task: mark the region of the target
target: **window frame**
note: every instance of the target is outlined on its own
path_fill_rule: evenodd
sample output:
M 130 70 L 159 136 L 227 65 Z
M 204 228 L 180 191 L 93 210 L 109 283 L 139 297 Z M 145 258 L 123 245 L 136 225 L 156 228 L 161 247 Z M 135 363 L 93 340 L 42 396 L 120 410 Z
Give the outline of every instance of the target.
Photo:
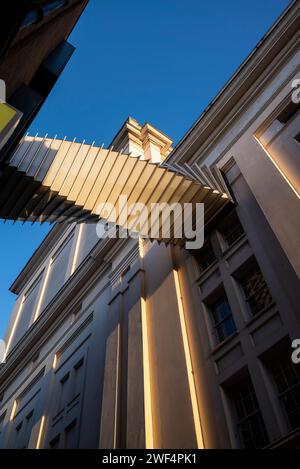
M 274 300 L 266 280 L 262 271 L 255 257 L 251 256 L 233 275 L 233 276 L 237 282 L 242 293 L 243 301 L 247 308 L 248 313 L 251 319 L 257 317 L 272 306 L 274 304 Z M 255 272 L 259 272 L 261 276 L 261 280 L 263 281 L 263 285 L 260 285 L 256 290 L 249 294 L 247 294 L 246 289 L 244 285 L 251 275 L 255 274 Z M 254 310 L 253 306 L 251 306 L 251 301 L 259 294 L 264 291 L 264 288 L 270 297 L 270 301 L 260 309 Z
M 265 448 L 270 442 L 269 437 L 257 396 L 256 391 L 249 372 L 244 369 L 240 375 L 234 377 L 229 385 L 229 389 L 227 389 L 227 394 L 229 398 L 233 412 L 234 422 L 240 447 L 247 449 L 256 449 Z M 246 415 L 242 417 L 239 416 L 238 406 L 237 404 L 241 399 L 241 391 L 243 388 L 247 389 L 248 394 L 245 394 L 244 400 L 241 402 L 245 402 L 247 397 L 251 396 L 251 401 L 254 409 Z M 250 422 L 249 430 L 251 434 L 251 438 L 246 440 L 244 439 L 241 427 L 246 422 Z M 260 421 L 260 428 L 259 432 L 254 433 L 252 427 L 251 422 L 254 416 L 258 416 Z M 255 445 L 255 436 L 262 433 L 265 443 L 263 446 L 259 446 Z M 247 410 L 245 404 L 243 404 L 243 411 Z M 253 445 L 248 446 L 247 443 L 252 441 Z M 239 400 L 236 399 L 239 391 Z
M 208 304 L 208 308 L 210 313 L 211 321 L 213 328 L 213 335 L 216 340 L 217 344 L 218 345 L 222 343 L 226 340 L 234 335 L 237 331 L 237 327 L 232 310 L 231 306 L 230 306 L 228 298 L 225 291 L 222 291 L 216 299 L 210 304 Z M 226 303 L 230 312 L 223 318 L 217 322 L 214 308 L 216 304 L 221 303 Z M 218 330 L 224 323 L 231 319 L 236 329 L 231 334 L 224 336 L 226 337 L 221 338 Z

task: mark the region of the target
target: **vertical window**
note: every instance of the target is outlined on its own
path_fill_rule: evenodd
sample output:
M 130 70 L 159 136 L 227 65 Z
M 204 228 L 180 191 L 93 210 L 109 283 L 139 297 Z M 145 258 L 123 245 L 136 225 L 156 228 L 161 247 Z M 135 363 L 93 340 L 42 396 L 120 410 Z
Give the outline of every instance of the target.
M 272 303 L 272 297 L 265 281 L 262 273 L 256 261 L 251 263 L 251 265 L 246 270 L 240 281 L 245 297 L 249 310 L 253 316 L 257 314 L 263 310 Z
M 300 104 L 299 103 L 295 103 L 292 101 L 289 102 L 289 103 L 281 112 L 277 117 L 277 120 L 283 124 L 285 124 L 294 117 L 294 115 L 298 112 L 300 108 Z
M 15 449 L 22 449 L 22 441 L 23 425 L 23 421 L 21 421 L 16 427 L 15 431 L 16 431 L 15 445 Z
M 23 446 L 24 448 L 28 448 L 30 440 L 32 428 L 33 426 L 33 409 L 32 411 L 28 413 L 25 419 L 24 424 L 24 437 Z
M 290 353 L 286 351 L 279 353 L 269 362 L 268 367 L 271 373 L 280 403 L 286 416 L 291 430 L 293 430 L 300 427 L 300 369 L 299 365 L 294 365 L 291 359 Z
M 216 337 L 218 344 L 224 340 L 231 335 L 236 331 L 236 326 L 233 317 L 226 295 L 224 294 L 218 298 L 218 300 L 213 303 L 210 307 L 211 312 L 213 321 L 215 337 Z
M 6 414 L 6 410 L 0 417 L 0 448 L 2 448 L 2 439 L 4 423 Z
M 299 143 L 300 143 L 300 133 L 295 136 L 295 140 Z
M 73 399 L 79 395 L 80 394 L 83 381 L 83 373 L 84 369 L 83 364 L 84 364 L 84 360 L 83 358 L 74 366 L 73 371 L 73 379 L 72 394 L 71 399 Z
M 65 430 L 65 449 L 76 449 L 77 447 L 77 439 L 76 424 L 76 420 L 74 420 Z
M 253 385 L 249 375 L 247 374 L 234 385 L 231 391 L 231 398 L 234 406 L 236 418 L 236 422 L 241 442 L 244 448 L 264 448 L 269 442 L 264 423 L 260 410 Z
M 50 449 L 59 449 L 60 445 L 60 435 L 57 435 L 54 439 L 50 441 L 49 445 Z
M 60 385 L 58 402 L 57 413 L 58 413 L 63 410 L 65 406 L 67 401 L 68 391 L 69 377 L 69 373 L 67 373 L 60 381 Z
M 205 271 L 207 268 L 215 262 L 216 258 L 211 242 L 206 242 L 205 244 L 195 255 L 196 258 L 201 272 Z
M 234 211 L 219 225 L 218 230 L 221 234 L 223 243 L 225 249 L 231 246 L 239 239 L 244 235 L 244 230 L 235 211 Z
M 33 416 L 34 412 L 32 409 L 25 417 L 22 421 L 19 422 L 15 428 L 16 430 L 15 448 L 18 449 L 27 449 L 29 445 L 33 423 Z

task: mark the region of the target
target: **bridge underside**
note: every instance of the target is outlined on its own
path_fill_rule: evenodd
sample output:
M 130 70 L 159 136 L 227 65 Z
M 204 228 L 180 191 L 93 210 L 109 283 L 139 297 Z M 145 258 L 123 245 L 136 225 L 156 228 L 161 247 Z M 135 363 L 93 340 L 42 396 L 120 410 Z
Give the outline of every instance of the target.
M 178 204 L 183 207 L 187 203 L 191 203 L 195 217 L 196 203 L 204 203 L 205 217 L 205 224 L 209 223 L 231 200 L 220 180 L 216 179 L 212 174 L 206 173 L 197 166 L 173 167 L 155 164 L 139 158 L 87 144 L 47 138 L 35 138 L 26 136 L 22 141 L 16 151 L 6 163 L 0 172 L 0 219 L 27 222 L 74 223 L 94 223 L 100 220 L 144 234 L 146 228 L 147 237 L 168 242 L 180 242 L 174 229 L 176 216 L 173 221 L 170 235 L 166 240 L 163 236 L 162 215 L 157 220 L 158 228 L 155 234 L 147 232 L 148 221 L 135 225 L 133 213 L 127 208 L 132 204 L 144 204 L 150 214 L 151 204 L 159 203 Z M 120 195 L 128 204 L 126 210 L 120 203 Z

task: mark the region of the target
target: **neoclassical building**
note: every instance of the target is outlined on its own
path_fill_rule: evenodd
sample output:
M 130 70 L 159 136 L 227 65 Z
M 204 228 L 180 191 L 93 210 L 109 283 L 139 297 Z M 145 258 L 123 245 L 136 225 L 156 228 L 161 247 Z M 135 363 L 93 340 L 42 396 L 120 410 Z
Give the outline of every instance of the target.
M 57 223 L 28 262 L 11 287 L 17 298 L 5 336 L 7 348 L 6 362 L 0 368 L 0 443 L 3 448 L 300 448 L 300 365 L 292 364 L 292 340 L 300 337 L 300 108 L 296 80 L 300 78 L 300 2 L 295 0 L 286 10 L 174 149 L 168 136 L 148 124 L 142 125 L 129 117 L 112 142 L 115 150 L 125 152 L 154 164 L 162 161 L 165 165 L 200 168 L 202 177 L 226 192 L 231 201 L 215 211 L 206 224 L 204 246 L 197 251 L 166 243 L 139 239 L 98 239 L 94 223 Z

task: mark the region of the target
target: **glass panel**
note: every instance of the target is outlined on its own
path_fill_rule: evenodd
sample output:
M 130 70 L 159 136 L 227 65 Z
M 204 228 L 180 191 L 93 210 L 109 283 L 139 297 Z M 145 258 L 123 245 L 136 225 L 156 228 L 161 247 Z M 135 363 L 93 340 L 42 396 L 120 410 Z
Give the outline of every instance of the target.
M 283 355 L 282 353 L 275 358 L 268 365 L 274 380 L 279 396 L 278 395 L 290 425 L 291 429 L 297 429 L 300 425 L 300 375 L 297 366 L 292 363 L 289 354 Z
M 213 264 L 216 259 L 211 243 L 206 243 L 204 247 L 201 249 L 199 251 L 196 255 L 196 257 L 198 261 L 199 267 L 201 272 L 208 268 L 211 264 Z
M 229 247 L 244 234 L 244 231 L 242 226 L 235 212 L 234 212 L 227 218 L 223 224 L 220 229 L 220 231 L 227 245 L 227 247 Z
M 67 401 L 69 385 L 68 387 L 69 375 L 69 373 L 67 373 L 60 381 L 59 397 L 58 400 L 57 413 L 59 413 L 65 406 Z
M 217 302 L 212 305 L 211 309 L 218 340 L 220 343 L 227 337 L 234 333 L 236 330 L 236 326 L 232 314 L 231 310 L 226 297 L 221 297 Z
M 213 310 L 213 314 L 216 325 L 218 323 L 230 315 L 231 315 L 231 311 L 228 303 L 226 298 L 222 297 L 224 298 L 220 298 L 213 306 L 212 308 Z
M 75 421 L 70 424 L 65 431 L 65 448 L 68 449 L 75 449 L 77 448 L 76 421 Z
M 232 392 L 232 398 L 235 408 L 237 416 L 237 424 L 244 448 L 262 448 L 268 444 L 268 439 L 265 427 L 259 407 L 255 392 L 251 381 L 249 377 L 248 377 L 237 384 Z

